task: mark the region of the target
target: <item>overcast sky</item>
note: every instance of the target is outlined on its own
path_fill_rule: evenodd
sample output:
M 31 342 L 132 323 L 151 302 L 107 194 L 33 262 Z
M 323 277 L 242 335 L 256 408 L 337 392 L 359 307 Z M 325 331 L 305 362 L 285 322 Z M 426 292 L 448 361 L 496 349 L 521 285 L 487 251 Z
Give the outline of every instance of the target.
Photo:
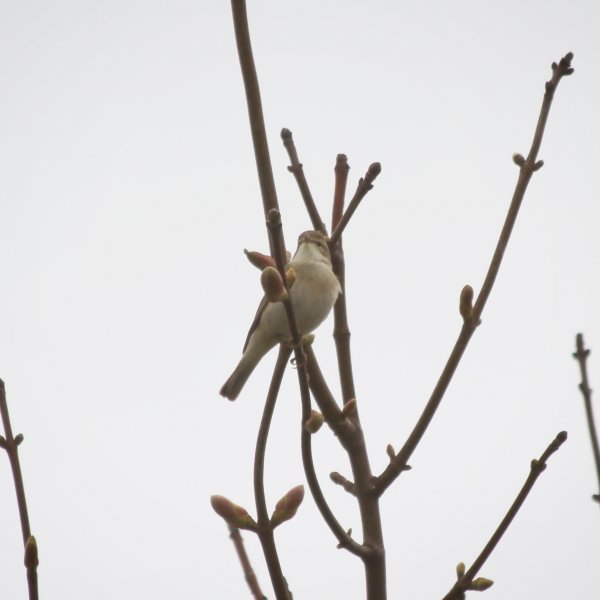
M 600 390 L 600 140 L 600 10 L 596 1 L 420 1 L 249 0 L 248 8 L 271 153 L 288 246 L 294 250 L 297 235 L 310 227 L 278 136 L 282 126 L 292 130 L 311 188 L 324 217 L 329 220 L 336 153 L 349 155 L 349 195 L 371 162 L 381 161 L 383 171 L 346 232 L 347 292 L 358 401 L 373 468 L 377 474 L 387 465 L 386 444 L 400 447 L 420 414 L 459 331 L 458 297 L 463 285 L 481 286 L 518 174 L 510 155 L 528 152 L 551 62 L 573 50 L 576 73 L 559 85 L 539 157 L 546 165 L 534 175 L 494 290 L 477 331 L 433 423 L 411 460 L 412 472 L 403 475 L 382 499 L 391 598 L 440 599 L 454 583 L 456 563 L 474 561 L 528 475 L 529 464 L 562 429 L 570 434 L 481 574 L 496 581 L 485 599 L 595 599 L 600 588 L 600 519 L 590 495 L 598 491 L 573 352 L 579 330 L 591 348 L 590 381 Z M 26 436 L 20 451 L 33 531 L 39 542 L 42 599 L 85 600 L 250 597 L 224 523 L 210 510 L 209 495 L 222 493 L 255 513 L 252 483 L 254 442 L 275 353 L 264 359 L 235 404 L 217 394 L 236 362 L 261 293 L 257 271 L 247 263 L 242 250 L 268 248 L 228 1 L 2 1 L 0 11 L 0 377 L 5 381 L 14 430 Z M 276 531 L 283 569 L 296 599 L 364 598 L 362 565 L 339 549 L 308 494 L 295 519 Z M 299 450 L 300 411 L 295 371 L 288 369 L 267 450 L 266 490 L 270 509 L 286 490 L 304 481 Z M 0 598 L 26 598 L 19 521 L 8 460 L 0 455 Z M 325 494 L 342 524 L 360 538 L 360 522 L 354 501 L 327 479 L 332 469 L 350 476 L 347 459 L 326 427 L 314 439 L 315 460 Z M 318 331 L 315 348 L 332 388 L 338 393 L 330 319 Z M 266 596 L 273 598 L 257 539 L 246 534 L 247 547 Z

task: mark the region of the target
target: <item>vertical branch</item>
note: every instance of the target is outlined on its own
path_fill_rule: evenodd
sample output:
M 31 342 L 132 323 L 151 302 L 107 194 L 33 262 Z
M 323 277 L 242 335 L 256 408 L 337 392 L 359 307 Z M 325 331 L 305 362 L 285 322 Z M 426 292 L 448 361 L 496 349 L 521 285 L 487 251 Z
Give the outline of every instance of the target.
M 0 413 L 4 429 L 5 437 L 0 436 L 0 445 L 7 453 L 13 477 L 18 507 L 21 526 L 27 575 L 29 595 L 30 600 L 38 600 L 37 574 L 38 556 L 36 540 L 31 534 L 27 505 L 24 486 L 18 453 L 18 447 L 23 440 L 22 434 L 13 435 L 7 403 L 4 382 L 0 379 Z
M 271 209 L 278 209 L 278 202 L 270 158 L 262 107 L 260 92 L 250 38 L 245 0 L 231 0 L 235 34 L 238 53 L 246 96 L 250 125 L 265 217 Z M 285 246 L 282 235 L 281 240 L 282 245 L 281 249 L 284 253 Z M 275 256 L 275 248 L 270 247 L 271 256 Z
M 593 412 L 592 399 L 592 391 L 589 385 L 587 370 L 587 358 L 590 354 L 590 350 L 585 348 L 583 336 L 580 332 L 576 337 L 576 352 L 572 354 L 579 364 L 582 379 L 579 385 L 584 401 L 585 408 L 588 426 L 595 463 L 599 487 L 599 493 L 592 496 L 594 500 L 600 503 L 600 450 Z
M 256 445 L 254 467 L 254 488 L 258 527 L 257 532 L 262 547 L 270 577 L 277 600 L 290 600 L 290 594 L 281 567 L 275 544 L 274 536 L 267 508 L 264 487 L 264 464 L 267 441 L 276 401 L 287 362 L 291 353 L 290 349 L 284 345 L 280 345 L 279 353 L 267 396 L 259 429 Z
M 335 186 L 332 213 L 332 231 L 335 230 L 341 219 L 343 214 L 344 203 L 348 174 L 350 168 L 347 160 L 347 156 L 343 154 L 338 154 L 336 158 L 336 164 L 334 169 L 335 175 Z

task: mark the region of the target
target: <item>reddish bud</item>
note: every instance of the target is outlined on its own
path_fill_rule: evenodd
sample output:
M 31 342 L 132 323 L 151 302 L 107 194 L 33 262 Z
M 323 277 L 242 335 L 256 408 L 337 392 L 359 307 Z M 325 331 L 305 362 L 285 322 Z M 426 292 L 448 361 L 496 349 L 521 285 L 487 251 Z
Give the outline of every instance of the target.
M 303 501 L 304 493 L 304 485 L 298 485 L 287 492 L 277 503 L 274 511 L 271 517 L 271 523 L 274 528 L 283 522 L 292 518 L 296 513 L 298 508 Z
M 275 260 L 270 256 L 261 253 L 256 251 L 249 251 L 246 249 L 243 250 L 247 258 L 252 265 L 261 270 L 263 270 L 269 266 L 275 266 Z
M 245 529 L 253 531 L 257 530 L 257 524 L 243 507 L 235 504 L 225 497 L 218 495 L 212 495 L 210 500 L 213 510 L 220 516 L 230 525 L 239 529 Z

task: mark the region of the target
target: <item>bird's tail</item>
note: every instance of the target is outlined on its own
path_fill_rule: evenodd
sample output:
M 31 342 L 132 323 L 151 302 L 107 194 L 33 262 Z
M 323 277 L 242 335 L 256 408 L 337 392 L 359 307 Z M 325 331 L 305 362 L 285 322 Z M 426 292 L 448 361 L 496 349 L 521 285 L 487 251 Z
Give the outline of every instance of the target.
M 223 396 L 232 401 L 236 399 L 241 391 L 247 380 L 259 362 L 247 351 L 242 357 L 239 363 L 233 372 L 221 388 L 220 393 Z

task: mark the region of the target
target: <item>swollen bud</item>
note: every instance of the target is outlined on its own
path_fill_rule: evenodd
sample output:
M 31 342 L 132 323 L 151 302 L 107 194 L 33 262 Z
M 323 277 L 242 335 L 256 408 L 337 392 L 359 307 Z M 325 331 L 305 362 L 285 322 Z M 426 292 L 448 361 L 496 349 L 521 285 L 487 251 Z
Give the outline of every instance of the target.
M 460 295 L 459 308 L 460 313 L 464 321 L 470 321 L 472 317 L 474 292 L 472 287 L 469 284 L 463 287 Z
M 523 167 L 525 163 L 525 158 L 520 154 L 519 153 L 515 153 L 514 155 L 513 153 L 512 159 L 515 164 L 520 167 Z
M 324 416 L 319 412 L 311 409 L 311 415 L 304 425 L 305 428 L 309 433 L 314 434 L 320 429 L 324 422 Z
M 287 299 L 288 295 L 279 272 L 275 267 L 269 266 L 262 271 L 261 278 L 261 284 L 268 300 L 271 302 L 279 302 Z
M 246 249 L 244 249 L 244 253 L 251 264 L 262 271 L 269 266 L 275 266 L 275 259 L 272 257 L 261 253 L 256 251 L 249 251 Z
M 466 569 L 464 562 L 459 562 L 456 567 L 456 571 L 457 579 L 460 579 L 464 576 Z
M 468 588 L 477 592 L 482 592 L 493 586 L 494 582 L 486 577 L 479 577 L 473 580 Z
M 303 501 L 304 493 L 304 485 L 298 485 L 287 492 L 277 503 L 274 511 L 271 517 L 271 525 L 274 528 L 283 522 L 292 518 L 296 513 L 298 508 Z
M 492 580 L 484 577 L 479 577 L 472 581 L 469 589 L 476 591 L 484 591 L 492 586 L 494 583 Z
M 294 268 L 290 267 L 286 270 L 285 275 L 286 273 L 286 279 L 287 287 L 291 289 L 291 288 L 294 284 L 296 280 L 296 272 Z
M 36 539 L 33 535 L 30 535 L 25 545 L 24 562 L 27 569 L 36 568 L 39 564 L 38 551 Z
M 307 334 L 305 334 L 301 339 L 301 344 L 303 348 L 307 348 L 311 346 L 313 343 L 315 339 L 315 334 L 311 333 Z
M 230 525 L 239 529 L 245 529 L 253 531 L 257 530 L 257 524 L 243 507 L 235 504 L 225 497 L 220 495 L 212 495 L 210 500 L 213 510 L 220 516 Z

